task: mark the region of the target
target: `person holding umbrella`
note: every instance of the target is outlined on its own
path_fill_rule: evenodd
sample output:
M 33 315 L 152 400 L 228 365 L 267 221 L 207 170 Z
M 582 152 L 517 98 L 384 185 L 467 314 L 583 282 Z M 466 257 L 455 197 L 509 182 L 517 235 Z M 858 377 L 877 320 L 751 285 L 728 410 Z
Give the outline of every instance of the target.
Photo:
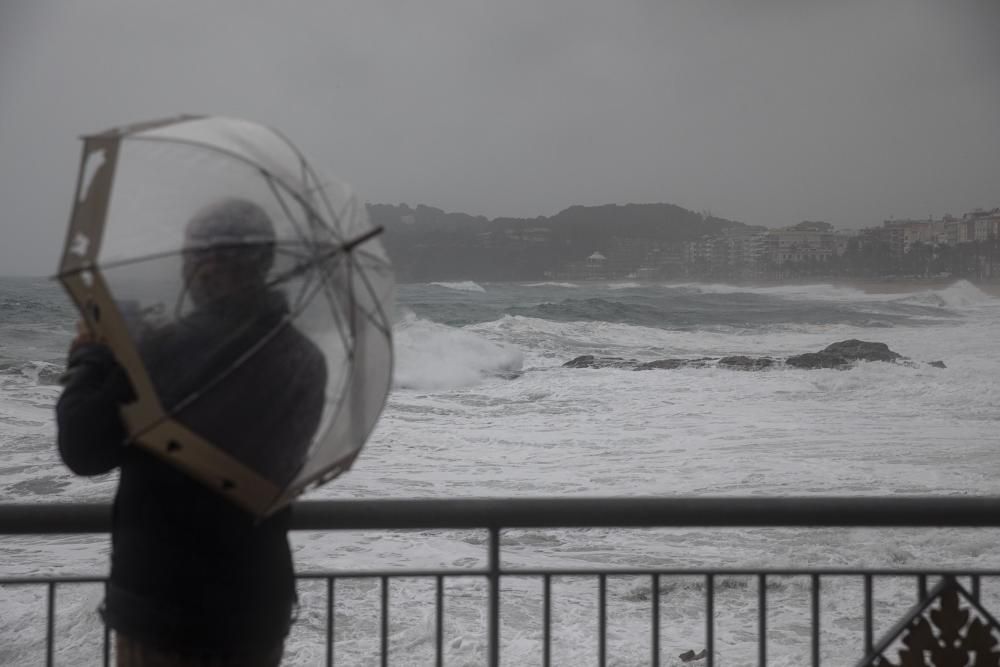
M 64 463 L 78 475 L 96 475 L 120 468 L 120 480 L 114 503 L 111 570 L 104 610 L 105 621 L 115 630 L 118 665 L 279 665 L 296 598 L 292 561 L 287 536 L 290 512 L 287 508 L 261 521 L 209 487 L 139 447 L 127 446 L 128 434 L 119 409 L 135 398 L 132 387 L 113 353 L 83 327 L 71 346 L 64 389 L 57 405 L 58 447 Z M 326 382 L 325 358 L 312 342 L 287 321 L 289 308 L 284 294 L 268 284 L 267 277 L 274 260 L 274 225 L 261 207 L 244 199 L 226 199 L 202 210 L 186 225 L 182 272 L 192 311 L 167 327 L 147 332 L 137 346 L 164 404 L 180 406 L 176 418 L 276 484 L 285 484 L 300 468 L 322 415 Z

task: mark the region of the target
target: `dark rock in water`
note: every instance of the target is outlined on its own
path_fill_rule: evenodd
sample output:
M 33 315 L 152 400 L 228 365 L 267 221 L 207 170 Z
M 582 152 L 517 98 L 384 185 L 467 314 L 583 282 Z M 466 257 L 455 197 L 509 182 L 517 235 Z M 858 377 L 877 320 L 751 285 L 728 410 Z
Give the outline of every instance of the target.
M 903 359 L 902 355 L 890 350 L 886 343 L 869 342 L 852 339 L 831 344 L 820 352 L 797 355 L 787 358 L 786 364 L 793 367 L 806 369 L 827 368 L 843 369 L 849 367 L 857 361 L 872 361 L 893 362 Z
M 902 355 L 890 350 L 886 343 L 860 341 L 856 338 L 831 344 L 820 353 L 839 355 L 852 360 L 876 361 L 891 362 L 902 358 Z
M 683 653 L 679 654 L 678 658 L 683 662 L 690 662 L 703 659 L 707 656 L 707 649 L 704 649 L 697 653 L 693 650 L 689 650 Z
M 563 367 L 580 368 L 614 368 L 628 370 L 642 370 L 692 368 L 702 368 L 712 366 L 734 370 L 755 371 L 780 366 L 781 360 L 768 357 L 753 357 L 742 355 L 727 356 L 720 359 L 706 357 L 691 359 L 670 358 L 645 362 L 617 357 L 597 357 L 593 355 L 583 355 L 565 363 Z M 847 369 L 859 361 L 879 361 L 915 366 L 914 362 L 893 351 L 884 343 L 852 339 L 834 343 L 819 352 L 812 352 L 789 357 L 784 362 L 787 366 L 803 369 Z M 939 368 L 945 368 L 944 361 L 936 361 L 929 364 Z
M 665 359 L 648 362 L 640 363 L 635 366 L 633 370 L 646 370 L 665 369 L 669 370 L 673 369 L 690 367 L 699 368 L 707 366 L 709 362 L 714 360 L 710 358 L 701 358 L 697 359 Z
M 715 360 L 710 358 L 688 359 L 665 359 L 648 362 L 641 362 L 634 359 L 627 359 L 619 357 L 599 357 L 592 355 L 582 355 L 564 363 L 562 367 L 579 368 L 610 368 L 630 370 L 674 369 L 688 367 L 703 367 Z
M 633 359 L 626 359 L 619 357 L 597 357 L 593 355 L 582 355 L 571 360 L 563 364 L 563 367 L 578 368 L 614 368 L 634 370 L 640 362 Z
M 774 359 L 766 357 L 751 357 L 739 355 L 722 357 L 718 362 L 718 366 L 736 370 L 760 370 L 768 368 L 772 366 L 777 362 Z
M 576 368 L 586 368 L 594 366 L 596 359 L 593 355 L 581 355 L 563 364 L 563 367 Z
M 831 355 L 820 352 L 818 353 L 807 353 L 790 357 L 786 360 L 786 364 L 793 367 L 806 369 L 829 368 L 847 368 L 852 362 L 846 358 L 838 355 Z
M 943 368 L 941 369 L 947 368 L 944 362 L 939 360 L 930 362 L 929 361 L 929 365 L 938 368 Z

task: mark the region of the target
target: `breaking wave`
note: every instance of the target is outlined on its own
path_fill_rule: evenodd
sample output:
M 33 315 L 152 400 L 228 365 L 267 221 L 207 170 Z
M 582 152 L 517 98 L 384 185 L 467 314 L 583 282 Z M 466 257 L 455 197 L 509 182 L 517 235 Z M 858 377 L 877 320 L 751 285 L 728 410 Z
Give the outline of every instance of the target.
M 522 285 L 525 287 L 549 287 L 572 288 L 577 288 L 580 286 L 576 284 L 568 282 L 538 282 L 534 283 L 529 283 Z
M 900 299 L 900 302 L 912 303 L 920 305 L 931 305 L 944 308 L 959 309 L 973 307 L 986 304 L 995 301 L 993 297 L 966 280 L 961 280 L 943 289 L 919 293 Z
M 853 301 L 874 299 L 879 300 L 885 300 L 884 296 L 869 294 L 858 288 L 821 283 L 797 285 L 758 286 L 744 285 L 733 285 L 721 283 L 680 283 L 667 286 L 700 294 L 753 294 L 766 296 Z
M 463 281 L 459 282 L 432 282 L 431 285 L 453 290 L 471 292 L 486 292 L 485 288 L 473 281 Z
M 888 302 L 959 309 L 981 305 L 992 302 L 996 299 L 966 280 L 959 280 L 947 287 L 907 292 L 871 292 L 849 286 L 819 283 L 815 284 L 766 286 L 747 286 L 722 284 L 683 283 L 667 285 L 667 287 L 700 294 L 724 295 L 729 294 L 751 294 L 783 298 L 854 302 Z
M 528 305 L 507 307 L 505 314 L 563 322 L 576 321 L 603 322 L 682 330 L 725 327 L 748 328 L 789 323 L 812 325 L 828 325 L 847 324 L 852 326 L 882 328 L 905 323 L 928 323 L 931 316 L 940 318 L 943 314 L 938 307 L 918 304 L 907 304 L 897 307 L 859 308 L 856 304 L 835 302 L 819 299 L 788 299 L 750 293 L 695 294 L 670 289 L 665 295 L 630 294 L 614 298 L 591 297 L 582 299 L 571 298 Z
M 64 371 L 63 367 L 52 363 L 41 361 L 13 362 L 9 361 L 0 361 L 0 374 L 23 377 L 38 385 L 53 385 L 58 384 L 60 378 Z
M 477 384 L 487 377 L 520 371 L 523 365 L 523 354 L 514 347 L 495 342 L 475 333 L 419 318 L 408 312 L 394 329 L 395 363 L 394 386 L 403 389 L 438 390 L 458 388 Z

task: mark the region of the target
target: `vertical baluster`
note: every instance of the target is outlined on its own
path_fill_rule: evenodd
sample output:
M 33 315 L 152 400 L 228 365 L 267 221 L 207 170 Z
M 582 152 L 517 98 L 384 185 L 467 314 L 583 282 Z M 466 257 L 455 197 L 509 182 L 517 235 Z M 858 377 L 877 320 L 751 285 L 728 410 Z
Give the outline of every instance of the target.
M 818 574 L 812 574 L 811 591 L 812 623 L 812 663 L 814 667 L 819 667 L 820 661 L 820 579 Z
M 53 580 L 47 583 L 47 610 L 46 663 L 47 667 L 51 667 L 54 663 L 54 635 L 55 613 L 55 590 L 56 584 Z
M 551 575 L 545 574 L 543 578 L 543 667 L 550 667 L 551 661 Z
M 652 659 L 652 663 L 653 667 L 658 667 L 660 659 L 660 624 L 659 615 L 660 599 L 659 595 L 660 581 L 660 574 L 652 574 L 652 591 L 651 595 L 652 607 L 651 613 L 652 619 L 651 637 Z
M 759 667 L 766 667 L 767 664 L 766 659 L 766 632 L 767 628 L 766 617 L 767 610 L 766 589 L 766 575 L 762 573 L 758 575 L 758 596 L 759 632 L 758 655 L 758 661 Z
M 389 599 L 388 576 L 382 574 L 381 579 L 381 663 L 382 667 L 388 667 L 389 648 L 388 646 L 389 634 L 389 621 L 388 607 Z
M 606 663 L 606 575 L 601 573 L 598 577 L 599 591 L 598 647 L 598 663 L 601 667 L 605 667 Z
M 103 640 L 102 661 L 103 667 L 110 667 L 110 629 L 105 621 L 103 625 Z
M 489 529 L 489 556 L 488 560 L 489 576 L 489 624 L 488 628 L 489 636 L 489 667 L 498 667 L 500 651 L 499 640 L 499 528 L 492 525 Z
M 326 638 L 326 663 L 327 667 L 332 667 L 334 663 L 335 625 L 335 583 L 333 577 L 326 577 L 327 599 Z
M 971 580 L 971 594 L 974 600 L 979 601 L 980 597 L 981 590 L 980 577 L 979 575 L 972 575 Z
M 921 574 L 917 576 L 918 590 L 918 601 L 922 601 L 926 599 L 928 595 L 927 584 L 927 574 Z
M 705 583 L 706 597 L 706 667 L 714 667 L 714 574 L 707 574 Z
M 436 667 L 442 667 L 443 663 L 443 625 L 444 615 L 443 576 L 437 574 L 436 581 L 436 605 L 435 609 L 436 613 L 435 624 L 436 657 L 435 661 Z
M 871 574 L 864 574 L 864 641 L 866 654 L 870 654 L 873 650 L 873 583 Z

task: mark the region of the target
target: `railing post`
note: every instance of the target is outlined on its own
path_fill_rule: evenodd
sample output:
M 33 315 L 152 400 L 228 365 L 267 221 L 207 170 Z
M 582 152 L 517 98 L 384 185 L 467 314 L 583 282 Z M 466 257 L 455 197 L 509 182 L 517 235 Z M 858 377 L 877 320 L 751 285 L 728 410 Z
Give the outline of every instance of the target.
M 500 651 L 499 642 L 499 574 L 500 568 L 499 557 L 500 543 L 499 527 L 492 524 L 489 528 L 489 539 L 488 543 L 489 553 L 488 559 L 489 599 L 488 637 L 489 653 L 489 667 L 498 667 Z
M 436 667 L 443 667 L 443 627 L 444 615 L 443 576 L 437 574 L 436 579 L 436 594 L 435 617 L 435 663 Z
M 103 639 L 102 662 L 103 667 L 109 667 L 111 659 L 110 633 L 110 629 L 105 622 L 103 625 Z
M 54 635 L 55 613 L 55 601 L 56 583 L 51 581 L 47 584 L 47 625 L 46 648 L 46 663 L 47 667 L 51 667 L 54 663 Z
M 812 645 L 812 661 L 813 667 L 819 667 L 820 663 L 820 578 L 818 574 L 811 575 L 811 601 L 812 623 L 811 643 Z
M 714 574 L 707 574 L 705 583 L 706 601 L 706 667 L 713 667 L 715 658 L 714 643 Z
M 388 667 L 389 649 L 389 617 L 388 613 L 389 595 L 389 581 L 388 576 L 383 575 L 381 578 L 381 615 L 380 619 L 381 633 L 381 663 L 382 667 Z
M 543 667 L 550 667 L 551 661 L 551 575 L 545 574 L 543 577 Z
M 873 650 L 874 646 L 873 635 L 873 582 L 872 575 L 866 573 L 863 578 L 864 594 L 864 635 L 865 653 L 870 654 Z
M 598 574 L 599 596 L 599 613 L 598 636 L 598 663 L 600 667 L 606 667 L 606 642 L 607 638 L 606 619 L 606 574 Z
M 652 586 L 651 601 L 652 605 L 651 614 L 652 617 L 651 622 L 651 650 L 652 654 L 651 658 L 653 667 L 659 667 L 660 661 L 660 621 L 659 617 L 660 607 L 660 574 L 652 574 Z
M 326 663 L 327 667 L 332 667 L 334 662 L 335 626 L 335 581 L 333 577 L 326 577 L 327 589 L 327 608 L 326 631 Z
M 767 667 L 767 599 L 766 578 L 766 574 L 758 574 L 758 606 L 759 622 L 758 655 L 759 653 L 758 663 L 759 667 Z

